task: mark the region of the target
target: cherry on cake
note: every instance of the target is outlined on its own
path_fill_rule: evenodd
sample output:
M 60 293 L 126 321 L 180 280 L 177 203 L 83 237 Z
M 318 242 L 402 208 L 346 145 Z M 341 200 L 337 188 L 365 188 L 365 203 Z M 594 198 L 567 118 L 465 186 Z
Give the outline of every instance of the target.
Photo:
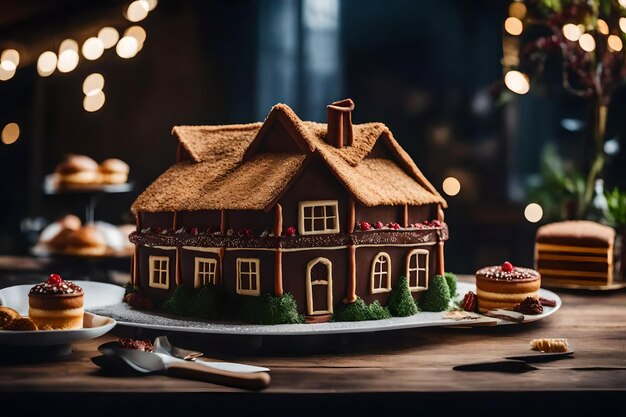
M 353 102 L 347 99 L 327 105 L 328 123 L 304 122 L 286 104 L 275 105 L 263 123 L 209 126 L 175 126 L 172 133 L 178 142 L 177 161 L 139 196 L 132 207 L 137 219 L 137 229 L 129 238 L 136 245 L 132 275 L 134 287 L 157 306 L 170 299 L 181 285 L 189 288 L 216 287 L 222 299 L 253 300 L 266 294 L 276 298 L 288 293 L 296 301 L 298 313 L 313 321 L 327 321 L 338 308 L 361 299 L 367 304 L 377 302 L 384 306 L 394 286 L 404 277 L 414 299 L 418 299 L 436 274 L 444 274 L 444 243 L 449 237 L 443 214 L 446 203 L 383 123 L 352 124 Z

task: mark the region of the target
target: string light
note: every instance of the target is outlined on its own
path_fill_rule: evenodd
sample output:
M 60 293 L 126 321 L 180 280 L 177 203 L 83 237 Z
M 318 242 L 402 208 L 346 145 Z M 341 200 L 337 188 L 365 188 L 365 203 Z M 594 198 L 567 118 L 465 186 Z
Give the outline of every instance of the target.
M 594 51 L 596 46 L 595 41 L 592 35 L 588 33 L 583 33 L 580 37 L 578 41 L 580 46 L 583 50 L 587 52 L 591 52 Z
M 146 18 L 149 12 L 150 8 L 148 1 L 144 0 L 136 0 L 131 3 L 126 10 L 125 16 L 129 21 L 134 22 L 138 22 Z
M 515 17 L 519 19 L 523 19 L 526 15 L 527 9 L 524 3 L 519 1 L 517 1 L 510 4 L 508 9 L 509 13 L 510 16 Z
M 623 44 L 619 36 L 615 35 L 610 35 L 607 40 L 607 43 L 610 50 L 614 52 L 618 52 L 622 50 L 623 46 Z
M 18 123 L 12 122 L 5 125 L 1 133 L 1 139 L 4 144 L 9 145 L 14 143 L 18 140 L 20 133 L 20 129 Z
M 115 28 L 111 27 L 103 27 L 98 33 L 98 38 L 102 41 L 104 49 L 108 49 L 116 45 L 119 39 L 119 33 Z
M 123 36 L 117 44 L 116 49 L 117 54 L 122 58 L 126 59 L 134 57 L 138 51 L 138 42 L 134 37 L 130 36 Z
M 510 34 L 515 36 L 520 35 L 523 31 L 523 24 L 521 20 L 516 17 L 510 17 L 505 20 L 504 29 Z
M 99 73 L 93 73 L 86 77 L 83 83 L 83 93 L 87 96 L 94 96 L 99 93 L 103 89 L 105 81 L 103 76 Z
M 14 69 L 11 71 L 6 71 L 1 65 L 0 67 L 0 81 L 5 81 L 11 79 L 15 74 L 16 70 Z
M 125 31 L 124 36 L 128 36 L 134 38 L 137 42 L 137 53 L 142 49 L 147 35 L 145 30 L 140 26 L 131 26 Z
M 71 72 L 73 70 L 77 67 L 79 60 L 78 49 L 78 45 L 76 41 L 71 39 L 65 39 L 61 44 L 59 50 L 59 54 L 57 63 L 57 67 L 60 72 L 65 73 Z
M 530 83 L 528 77 L 524 74 L 519 71 L 515 70 L 511 70 L 505 74 L 504 81 L 506 86 L 513 92 L 522 95 L 527 93 L 530 89 Z
M 598 19 L 597 22 L 597 28 L 598 32 L 604 35 L 608 35 L 609 33 L 609 28 L 607 23 L 602 19 Z
M 567 39 L 573 42 L 574 42 L 578 41 L 582 33 L 582 32 L 578 26 L 574 24 L 570 23 L 569 23 L 565 25 L 564 25 L 562 30 L 565 37 Z
M 105 101 L 105 95 L 103 91 L 99 91 L 95 94 L 90 96 L 88 95 L 84 97 L 83 104 L 84 109 L 88 112 L 94 112 L 100 109 L 104 105 Z
M 450 196 L 454 196 L 458 194 L 460 192 L 461 186 L 459 180 L 454 177 L 447 177 L 443 182 L 442 186 L 443 190 L 446 194 Z
M 20 57 L 18 51 L 14 49 L 8 49 L 4 50 L 0 56 L 0 67 L 8 72 L 15 71 L 19 63 Z
M 95 60 L 102 56 L 104 50 L 104 46 L 103 41 L 96 37 L 89 37 L 83 44 L 82 49 L 82 53 L 85 58 L 89 60 Z
M 524 211 L 524 215 L 527 221 L 533 223 L 537 223 L 542 219 L 543 215 L 543 209 L 539 204 L 535 203 L 531 203 L 526 206 Z
M 50 51 L 44 51 L 39 57 L 37 61 L 37 69 L 39 76 L 46 77 L 50 75 L 55 71 L 57 64 L 57 56 L 54 52 Z

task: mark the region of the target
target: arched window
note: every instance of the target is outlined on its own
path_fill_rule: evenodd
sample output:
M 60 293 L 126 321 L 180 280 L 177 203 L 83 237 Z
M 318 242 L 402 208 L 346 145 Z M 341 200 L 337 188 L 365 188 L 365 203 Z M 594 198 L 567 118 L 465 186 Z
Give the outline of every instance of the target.
M 389 255 L 384 252 L 379 252 L 373 259 L 371 267 L 371 294 L 387 292 L 391 291 L 391 260 Z
M 408 281 L 409 289 L 414 292 L 426 290 L 428 286 L 429 256 L 429 251 L 425 249 L 414 249 L 407 255 L 406 272 L 406 276 Z

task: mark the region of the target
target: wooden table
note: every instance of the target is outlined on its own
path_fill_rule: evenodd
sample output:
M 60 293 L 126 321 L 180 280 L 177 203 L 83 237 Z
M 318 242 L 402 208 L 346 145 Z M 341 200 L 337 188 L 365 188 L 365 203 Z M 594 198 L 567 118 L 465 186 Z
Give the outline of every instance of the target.
M 347 337 L 333 337 L 323 340 L 307 338 L 281 340 L 253 352 L 242 353 L 245 349 L 232 349 L 241 339 L 212 342 L 211 355 L 218 358 L 271 367 L 272 384 L 265 392 L 253 393 L 192 381 L 172 379 L 162 376 L 134 377 L 104 376 L 90 360 L 97 352 L 97 345 L 116 338 L 111 335 L 75 345 L 71 356 L 57 362 L 32 364 L 3 364 L 0 370 L 0 416 L 6 410 L 16 411 L 20 415 L 32 414 L 99 415 L 202 415 L 293 416 L 308 415 L 323 416 L 343 414 L 354 415 L 468 416 L 473 414 L 517 416 L 553 415 L 626 415 L 626 370 L 574 371 L 565 368 L 588 366 L 626 366 L 626 291 L 595 293 L 558 292 L 563 300 L 563 308 L 550 318 L 536 323 L 490 328 L 443 328 L 417 329 Z M 528 353 L 531 338 L 565 337 L 575 351 L 575 358 L 542 365 L 554 369 L 515 374 L 488 372 L 460 372 L 451 370 L 456 364 L 497 359 L 509 355 Z

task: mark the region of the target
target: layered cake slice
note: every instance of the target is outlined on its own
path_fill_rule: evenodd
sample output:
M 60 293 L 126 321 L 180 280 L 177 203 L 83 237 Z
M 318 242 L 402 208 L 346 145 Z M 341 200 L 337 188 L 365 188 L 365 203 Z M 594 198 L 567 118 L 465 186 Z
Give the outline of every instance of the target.
M 536 268 L 541 274 L 545 286 L 569 286 L 573 285 L 592 286 L 604 286 L 613 284 L 614 260 L 614 250 L 615 232 L 613 228 L 590 221 L 565 221 L 545 225 L 539 228 L 536 235 L 535 258 Z

